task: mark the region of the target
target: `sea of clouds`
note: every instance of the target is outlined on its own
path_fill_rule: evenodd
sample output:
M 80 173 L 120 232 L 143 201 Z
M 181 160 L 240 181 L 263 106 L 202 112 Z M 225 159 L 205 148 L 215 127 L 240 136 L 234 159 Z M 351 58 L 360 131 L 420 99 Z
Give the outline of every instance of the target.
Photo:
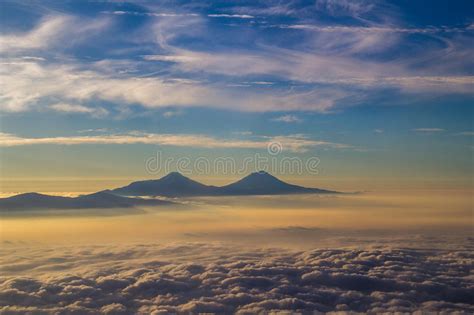
M 216 243 L 179 242 L 165 245 L 157 244 L 44 246 L 6 242 L 1 245 L 0 314 L 162 314 L 217 313 L 221 314 L 286 313 L 296 312 L 303 313 L 342 311 L 367 312 L 449 312 L 474 313 L 473 238 L 466 237 L 453 249 L 429 246 L 419 247 L 388 246 L 324 248 L 297 251 L 279 248 L 262 248 Z

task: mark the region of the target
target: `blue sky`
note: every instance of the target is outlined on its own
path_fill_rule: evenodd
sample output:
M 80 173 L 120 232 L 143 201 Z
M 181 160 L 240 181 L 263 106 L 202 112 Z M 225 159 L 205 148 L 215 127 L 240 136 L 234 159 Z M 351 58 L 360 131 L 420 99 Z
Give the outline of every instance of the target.
M 423 1 L 360 1 L 326 0 L 322 1 L 212 1 L 208 2 L 166 1 L 155 2 L 91 1 L 3 1 L 0 6 L 1 108 L 0 142 L 2 163 L 0 169 L 4 177 L 91 176 L 152 176 L 143 169 L 143 160 L 158 149 L 170 156 L 230 156 L 240 158 L 258 151 L 265 155 L 268 142 L 282 143 L 283 154 L 303 157 L 318 156 L 321 160 L 321 174 L 327 177 L 371 177 L 472 178 L 474 75 L 474 4 L 470 1 L 430 1 L 428 9 Z

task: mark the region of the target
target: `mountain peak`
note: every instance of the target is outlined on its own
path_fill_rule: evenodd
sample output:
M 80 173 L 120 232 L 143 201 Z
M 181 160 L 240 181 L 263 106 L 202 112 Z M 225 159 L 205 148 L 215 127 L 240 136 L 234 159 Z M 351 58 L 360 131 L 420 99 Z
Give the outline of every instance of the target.
M 281 180 L 267 172 L 262 170 L 252 173 L 238 181 L 223 187 L 219 188 L 221 190 L 221 194 L 226 195 L 265 195 L 284 194 L 307 193 L 332 193 L 332 192 L 314 188 L 308 188 L 287 183 Z
M 124 187 L 113 190 L 113 193 L 130 196 L 145 196 L 150 195 L 154 196 L 158 195 L 171 197 L 180 196 L 212 195 L 213 186 L 208 186 L 195 181 L 175 171 L 176 172 L 171 172 L 164 176 L 156 180 L 150 180 L 134 182 Z
M 181 172 L 175 171 L 171 171 L 173 172 L 169 172 L 166 176 L 180 176 L 184 177 L 185 176 L 180 173 Z
M 262 170 L 263 171 L 259 171 L 255 172 L 249 174 L 249 176 L 269 176 L 274 177 L 273 175 L 267 172 Z
M 162 179 L 169 178 L 177 178 L 184 179 L 182 178 L 188 179 L 187 177 L 183 175 L 179 172 L 175 171 L 173 171 L 162 177 Z
M 250 174 L 243 178 L 244 179 L 265 180 L 274 180 L 279 181 L 279 179 L 267 172 L 263 170 L 259 170 L 261 171 L 254 172 Z
M 192 181 L 191 179 L 185 176 L 178 172 L 171 172 L 161 178 L 159 180 L 170 183 L 179 182 L 187 182 Z

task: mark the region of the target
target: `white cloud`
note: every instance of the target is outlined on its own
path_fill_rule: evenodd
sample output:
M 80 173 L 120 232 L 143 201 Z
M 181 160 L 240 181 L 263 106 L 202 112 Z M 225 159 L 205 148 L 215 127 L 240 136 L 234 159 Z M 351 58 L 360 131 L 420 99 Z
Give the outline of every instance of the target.
M 439 128 L 417 128 L 412 130 L 416 132 L 427 133 L 433 133 L 442 132 L 446 130 Z
M 273 121 L 278 122 L 293 123 L 297 123 L 302 122 L 302 119 L 301 119 L 295 115 L 287 114 L 289 115 L 285 115 L 271 119 Z
M 108 111 L 102 108 L 96 108 L 87 107 L 82 105 L 76 104 L 61 103 L 57 103 L 52 105 L 51 104 L 50 108 L 56 111 L 67 113 L 85 113 L 90 114 L 97 117 L 102 116 L 108 115 Z
M 120 15 L 131 15 L 140 16 L 161 17 L 193 17 L 199 16 L 199 14 L 193 13 L 187 13 L 165 12 L 147 12 L 129 11 L 125 11 L 117 10 L 115 11 L 102 11 L 101 13 L 105 14 Z
M 171 110 L 167 111 L 163 113 L 163 117 L 168 118 L 169 118 L 182 115 L 184 114 L 184 112 L 179 110 Z
M 374 129 L 374 132 L 379 134 L 384 133 L 384 130 L 382 129 Z
M 92 133 L 96 132 L 99 133 L 104 133 L 109 131 L 109 129 L 105 128 L 97 128 L 95 129 L 89 129 L 79 130 L 78 133 Z
M 446 75 L 447 76 L 420 75 L 408 68 L 408 64 L 389 62 L 364 61 L 350 56 L 309 53 L 277 48 L 269 48 L 263 51 L 250 53 L 244 51 L 237 53 L 212 53 L 191 51 L 182 49 L 174 49 L 175 55 L 149 55 L 144 58 L 150 61 L 164 61 L 173 62 L 180 71 L 195 73 L 202 71 L 230 76 L 269 75 L 277 76 L 285 80 L 292 80 L 312 84 L 349 85 L 363 89 L 393 87 L 409 92 L 416 92 L 429 91 L 437 93 L 449 92 L 466 93 L 472 93 L 472 86 L 474 82 L 474 76 Z M 365 44 L 372 48 L 374 43 L 357 41 L 357 44 L 352 45 L 353 52 L 359 52 L 366 49 Z M 382 40 L 385 36 L 380 36 L 376 41 Z M 353 41 L 353 36 L 348 37 Z
M 377 9 L 376 1 L 342 0 L 321 0 L 316 2 L 315 6 L 314 6 L 317 11 L 321 11 L 329 15 L 336 16 L 361 17 L 369 13 L 373 13 L 374 10 Z M 382 5 L 389 6 L 382 2 Z
M 67 24 L 71 23 L 71 19 L 65 16 L 53 16 L 44 18 L 42 22 L 37 27 L 28 33 L 0 35 L 0 52 L 9 52 L 21 49 L 35 49 L 48 47 L 49 44 L 56 39 L 59 35 L 58 29 L 64 28 Z
M 182 147 L 221 148 L 267 149 L 269 144 L 273 143 L 277 143 L 281 146 L 283 150 L 293 152 L 304 152 L 312 148 L 321 147 L 340 149 L 353 148 L 349 145 L 318 140 L 309 139 L 302 135 L 277 136 L 267 137 L 260 137 L 260 139 L 254 140 L 222 139 L 203 135 L 181 134 L 159 134 L 136 132 L 131 132 L 126 134 L 100 135 L 59 137 L 27 138 L 5 133 L 0 133 L 0 147 L 7 147 L 42 144 L 69 145 L 92 144 L 147 144 Z
M 474 136 L 474 131 L 465 131 L 457 133 L 454 135 L 461 136 Z
M 200 60 L 197 57 L 189 56 L 166 55 L 145 55 L 142 57 L 146 60 L 151 61 L 158 61 L 177 62 L 175 63 L 184 62 L 192 62 Z
M 254 134 L 250 131 L 234 131 L 236 132 L 232 132 L 232 134 L 246 136 L 248 136 Z
M 319 28 L 324 32 L 313 32 L 313 36 L 306 40 L 305 50 L 298 50 L 266 45 L 259 45 L 258 49 L 228 52 L 224 51 L 212 52 L 194 51 L 173 45 L 171 40 L 182 34 L 183 30 L 174 26 L 171 22 L 162 21 L 154 28 L 158 44 L 169 52 L 165 55 L 149 55 L 147 59 L 173 62 L 180 71 L 191 73 L 214 73 L 229 76 L 271 75 L 286 80 L 290 80 L 313 84 L 326 84 L 334 86 L 347 85 L 367 90 L 377 88 L 397 88 L 406 92 L 463 93 L 471 94 L 474 77 L 469 75 L 459 75 L 465 67 L 470 49 L 461 55 L 451 58 L 453 52 L 447 54 L 441 49 L 439 55 L 430 57 L 428 52 L 419 56 L 394 60 L 385 60 L 360 58 L 359 54 L 384 52 L 403 41 L 399 34 L 415 32 L 426 33 L 456 31 L 462 32 L 466 29 L 448 29 L 444 28 L 412 29 L 369 23 L 368 27 L 320 26 L 299 25 L 293 27 L 308 28 Z M 457 36 L 455 40 L 445 40 L 452 47 L 456 47 L 457 54 L 461 54 L 462 47 L 468 46 L 465 42 L 469 36 Z M 415 69 L 414 65 L 423 60 L 432 60 L 443 59 L 444 69 L 434 69 L 431 62 Z M 204 21 L 198 19 L 189 22 L 189 28 L 199 30 Z M 198 32 L 194 36 L 201 36 Z
M 246 19 L 250 19 L 254 18 L 254 16 L 245 14 L 208 14 L 208 17 L 219 18 L 235 18 Z
M 107 19 L 87 20 L 83 20 L 67 15 L 53 15 L 51 16 L 45 16 L 37 26 L 28 32 L 22 33 L 6 34 L 0 35 L 0 52 L 11 54 L 18 51 L 50 49 L 58 44 L 67 45 L 72 42 L 77 42 L 81 40 L 85 37 L 88 37 L 102 29 L 106 28 L 109 22 Z
M 339 33 L 364 33 L 362 34 L 381 33 L 385 34 L 388 33 L 403 33 L 412 34 L 419 33 L 426 34 L 435 33 L 458 32 L 465 32 L 469 31 L 469 28 L 456 28 L 458 27 L 448 28 L 444 27 L 444 28 L 433 27 L 425 28 L 412 28 L 390 27 L 385 27 L 369 26 L 365 27 L 345 26 L 331 26 L 323 25 L 301 24 L 294 24 L 292 25 L 277 25 L 276 27 L 292 29 L 308 30 L 320 32 Z
M 273 85 L 274 83 L 275 82 L 263 81 L 254 81 L 252 82 L 248 82 L 248 83 L 252 84 L 261 85 Z M 246 83 L 247 83 L 247 82 L 243 82 Z
M 297 92 L 275 91 L 270 91 L 263 93 L 248 91 L 244 93 L 237 89 L 226 90 L 217 85 L 192 82 L 169 81 L 153 77 L 116 77 L 107 73 L 102 73 L 95 70 L 82 70 L 80 66 L 67 64 L 59 65 L 48 65 L 32 62 L 5 64 L 0 70 L 0 99 L 1 109 L 5 111 L 23 111 L 35 106 L 39 106 L 43 103 L 48 103 L 48 99 L 58 99 L 65 103 L 83 103 L 90 100 L 97 99 L 107 100 L 113 103 L 138 104 L 148 108 L 167 107 L 172 106 L 185 107 L 198 106 L 249 111 L 276 111 L 286 109 L 324 111 L 332 107 L 337 100 L 345 96 L 343 91 L 327 89 L 320 91 Z

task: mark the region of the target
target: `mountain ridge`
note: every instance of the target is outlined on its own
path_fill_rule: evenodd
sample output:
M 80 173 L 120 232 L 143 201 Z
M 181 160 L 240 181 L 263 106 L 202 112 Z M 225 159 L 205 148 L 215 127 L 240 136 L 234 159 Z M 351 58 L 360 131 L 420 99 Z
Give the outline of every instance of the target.
M 155 196 L 178 197 L 201 196 L 221 196 L 244 195 L 268 195 L 308 193 L 335 194 L 339 192 L 315 188 L 304 187 L 287 183 L 264 171 L 259 171 L 250 174 L 243 178 L 230 184 L 222 186 L 218 186 L 206 185 L 191 179 L 177 172 L 172 172 L 158 179 L 133 182 L 126 186 L 111 190 L 111 192 L 119 195 L 130 196 Z
M 137 206 L 168 205 L 175 203 L 163 200 L 151 199 L 143 199 L 120 196 L 112 193 L 107 190 L 90 194 L 73 197 L 55 196 L 42 194 L 34 192 L 20 194 L 5 198 L 0 198 L 0 210 L 25 210 L 48 209 L 92 209 L 97 208 L 101 209 L 114 208 L 132 208 Z
M 206 185 L 191 179 L 177 172 L 172 172 L 159 179 L 133 182 L 126 186 L 110 190 L 105 190 L 94 193 L 72 197 L 54 196 L 31 192 L 0 199 L 0 211 L 9 210 L 61 209 L 83 209 L 131 208 L 138 206 L 151 206 L 175 204 L 174 202 L 156 199 L 150 199 L 136 198 L 142 196 L 186 197 L 209 196 L 229 196 L 262 195 L 307 194 L 311 193 L 324 194 L 339 194 L 339 192 L 315 188 L 303 187 L 287 183 L 264 171 L 252 173 L 237 181 L 227 185 L 221 186 Z
M 193 180 L 185 176 L 178 172 L 172 172 L 159 179 L 153 180 L 138 181 L 130 183 L 129 185 L 112 190 L 112 193 L 127 196 L 158 196 L 158 195 L 170 197 L 190 196 L 207 195 L 212 195 L 213 191 L 215 191 L 216 186 L 209 186 Z

